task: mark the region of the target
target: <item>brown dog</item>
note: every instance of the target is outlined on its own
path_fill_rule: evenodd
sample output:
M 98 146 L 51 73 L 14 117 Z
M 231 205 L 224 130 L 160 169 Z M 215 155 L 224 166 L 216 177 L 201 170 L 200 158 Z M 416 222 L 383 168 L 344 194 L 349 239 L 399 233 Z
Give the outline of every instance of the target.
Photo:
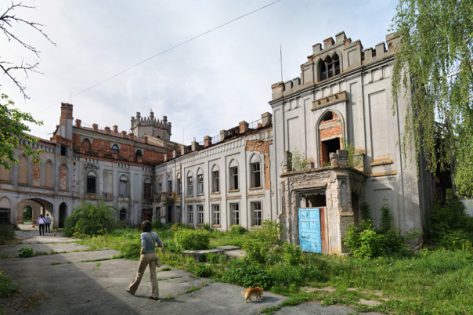
M 244 296 L 246 304 L 248 301 L 252 301 L 252 296 L 256 296 L 255 300 L 260 301 L 262 300 L 263 290 L 262 288 L 258 287 L 249 287 L 251 288 L 247 288 L 242 291 L 242 296 Z

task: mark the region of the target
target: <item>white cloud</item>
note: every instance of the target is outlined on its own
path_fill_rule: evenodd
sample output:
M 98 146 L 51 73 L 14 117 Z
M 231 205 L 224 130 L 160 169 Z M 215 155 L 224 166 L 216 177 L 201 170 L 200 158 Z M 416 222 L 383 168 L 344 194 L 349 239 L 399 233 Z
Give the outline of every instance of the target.
M 17 101 L 17 105 L 45 122 L 44 126 L 32 129 L 35 134 L 44 137 L 54 129 L 59 120 L 60 101 L 74 103 L 74 117 L 79 118 L 86 124 L 98 123 L 102 127 L 117 124 L 121 130 L 128 130 L 131 117 L 138 111 L 147 115 L 152 108 L 158 117 L 166 115 L 173 125 L 173 140 L 188 143 L 195 137 L 199 141 L 205 134 L 214 135 L 221 129 L 233 127 L 241 120 L 253 121 L 259 118 L 261 113 L 270 110 L 271 84 L 280 80 L 279 45 L 283 47 L 284 80 L 299 76 L 300 66 L 311 53 L 312 45 L 343 30 L 354 40 L 361 39 L 366 49 L 384 40 L 396 4 L 386 1 L 341 1 L 285 0 L 147 62 L 82 94 L 69 99 L 71 95 L 160 51 L 265 4 L 270 1 L 225 1 L 215 0 L 193 1 L 158 1 L 144 0 L 139 2 L 125 1 L 63 0 L 31 1 L 37 8 L 29 17 L 46 25 L 46 31 L 58 45 L 53 46 L 39 39 L 37 34 L 22 29 L 21 34 L 34 41 L 41 50 L 41 70 L 45 75 L 32 75 L 26 82 L 32 99 L 25 102 L 4 77 L 0 77 L 2 88 Z M 2 55 L 22 55 L 17 46 L 6 52 L 2 49 Z

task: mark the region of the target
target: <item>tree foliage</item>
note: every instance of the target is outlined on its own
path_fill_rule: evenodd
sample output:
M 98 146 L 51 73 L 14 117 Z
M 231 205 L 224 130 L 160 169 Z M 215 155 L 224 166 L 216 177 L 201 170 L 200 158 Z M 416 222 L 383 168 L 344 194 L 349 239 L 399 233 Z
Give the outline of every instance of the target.
M 36 138 L 27 134 L 31 130 L 26 123 L 32 123 L 41 124 L 41 122 L 34 119 L 30 114 L 22 112 L 12 106 L 15 104 L 4 94 L 0 94 L 0 166 L 7 168 L 18 161 L 14 151 L 20 147 L 26 155 L 32 155 L 36 159 L 39 152 L 32 148 L 32 143 L 36 142 Z
M 110 231 L 115 227 L 116 221 L 116 209 L 100 201 L 97 205 L 88 202 L 84 202 L 75 208 L 71 216 L 66 218 L 65 225 L 65 235 L 70 236 L 75 235 L 79 236 L 84 235 L 103 235 Z
M 473 6 L 471 0 L 400 0 L 393 22 L 394 29 L 401 37 L 401 45 L 398 52 L 393 73 L 393 96 L 397 101 L 403 86 L 412 95 L 407 117 L 408 135 L 413 135 L 417 150 L 425 157 L 429 168 L 433 172 L 438 169 L 442 170 L 453 162 L 455 166 L 455 183 L 460 194 L 473 196 L 473 185 L 471 180 L 473 175 L 473 107 L 472 103 L 473 79 L 472 61 L 473 47 Z
M 30 21 L 18 13 L 24 13 L 25 10 L 31 10 L 35 7 L 13 2 L 0 14 L 0 34 L 3 34 L 8 46 L 18 45 L 26 52 L 20 56 L 22 61 L 16 63 L 10 60 L 6 60 L 0 53 L 0 71 L 2 78 L 12 82 L 19 90 L 25 99 L 29 98 L 26 92 L 26 87 L 17 76 L 23 74 L 27 76 L 29 72 L 38 72 L 39 58 L 40 51 L 34 46 L 25 41 L 16 31 L 16 26 L 25 26 L 34 30 L 49 42 L 55 44 L 42 29 L 43 25 L 36 22 Z M 14 107 L 14 102 L 5 94 L 0 92 L 0 166 L 8 168 L 17 161 L 15 154 L 15 150 L 21 148 L 26 155 L 32 155 L 36 158 L 39 152 L 33 149 L 33 145 L 37 140 L 26 133 L 30 131 L 28 124 L 41 124 L 41 122 L 34 119 L 31 114 L 20 111 Z M 28 54 L 33 55 L 36 59 L 30 62 L 24 60 L 29 59 L 24 57 Z

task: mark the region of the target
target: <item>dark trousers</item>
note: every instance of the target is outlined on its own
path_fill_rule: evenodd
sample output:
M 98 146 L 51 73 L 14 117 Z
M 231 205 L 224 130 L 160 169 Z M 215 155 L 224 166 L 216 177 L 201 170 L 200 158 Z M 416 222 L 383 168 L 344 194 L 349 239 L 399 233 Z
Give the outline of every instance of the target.
M 45 233 L 45 225 L 43 224 L 39 224 L 39 235 L 44 235 Z
M 50 233 L 51 231 L 50 230 L 50 226 L 51 224 L 50 223 L 46 223 L 45 226 L 45 231 L 46 233 Z

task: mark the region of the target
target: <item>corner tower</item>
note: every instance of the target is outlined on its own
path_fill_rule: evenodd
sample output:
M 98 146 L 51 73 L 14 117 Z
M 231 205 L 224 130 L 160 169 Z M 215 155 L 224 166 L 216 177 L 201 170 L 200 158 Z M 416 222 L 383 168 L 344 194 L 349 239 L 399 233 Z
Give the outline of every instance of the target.
M 153 111 L 150 111 L 150 115 L 147 117 L 141 117 L 140 111 L 136 113 L 136 117 L 131 116 L 131 132 L 140 137 L 147 135 L 154 137 L 159 138 L 166 141 L 170 141 L 171 131 L 171 123 L 167 121 L 167 116 L 163 116 L 162 120 L 155 118 Z

